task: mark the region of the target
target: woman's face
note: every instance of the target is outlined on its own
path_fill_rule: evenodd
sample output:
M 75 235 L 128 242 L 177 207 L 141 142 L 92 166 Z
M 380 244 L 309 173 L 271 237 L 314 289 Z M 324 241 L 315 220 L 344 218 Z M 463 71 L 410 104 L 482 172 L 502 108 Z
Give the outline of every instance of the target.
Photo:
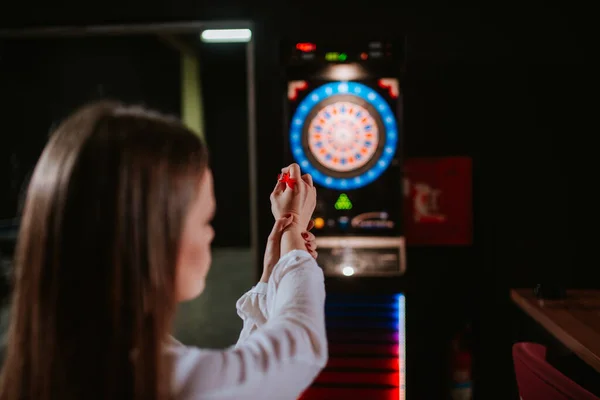
M 211 243 L 214 237 L 214 232 L 211 223 L 215 210 L 215 203 L 212 174 L 208 168 L 201 180 L 197 198 L 191 205 L 184 223 L 177 264 L 176 279 L 176 293 L 178 301 L 186 301 L 195 298 L 204 290 L 206 277 L 211 264 Z

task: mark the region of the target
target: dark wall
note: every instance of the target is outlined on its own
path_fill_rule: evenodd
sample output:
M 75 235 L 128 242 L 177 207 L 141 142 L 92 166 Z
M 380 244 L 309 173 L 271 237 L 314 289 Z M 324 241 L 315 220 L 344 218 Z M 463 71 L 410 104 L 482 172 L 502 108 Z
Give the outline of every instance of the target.
M 214 247 L 246 247 L 250 246 L 250 189 L 249 185 L 248 120 L 247 73 L 246 44 L 202 44 L 200 48 L 200 63 L 206 139 L 211 153 L 211 166 L 214 177 L 214 188 L 218 205 L 213 224 L 215 231 Z
M 155 37 L 141 36 L 125 38 L 108 37 L 10 41 L 0 43 L 0 113 L 3 123 L 3 130 L 0 140 L 0 184 L 2 188 L 0 199 L 0 219 L 16 217 L 17 203 L 52 128 L 76 108 L 89 101 L 104 98 L 113 98 L 129 103 L 143 104 L 178 116 L 180 108 L 180 66 L 179 53 L 161 43 Z
M 275 156 L 282 147 L 280 92 L 273 80 L 279 74 L 277 48 L 282 36 L 323 35 L 345 37 L 349 27 L 358 35 L 406 34 L 408 43 L 405 89 L 406 117 L 406 156 L 471 155 L 474 161 L 475 242 L 472 249 L 410 249 L 407 280 L 411 295 L 407 298 L 408 350 L 407 384 L 409 399 L 444 399 L 448 339 L 462 320 L 472 319 L 475 332 L 476 399 L 517 399 L 510 352 L 513 314 L 508 295 L 510 286 L 530 286 L 542 279 L 560 279 L 573 285 L 598 286 L 589 264 L 575 262 L 577 255 L 572 252 L 571 234 L 567 194 L 566 149 L 575 140 L 573 131 L 568 129 L 580 101 L 572 80 L 583 83 L 578 71 L 582 61 L 581 43 L 574 34 L 575 24 L 567 19 L 566 10 L 510 8 L 483 11 L 474 9 L 417 11 L 385 8 L 379 0 L 334 9 L 321 2 L 263 4 L 226 1 L 214 6 L 191 0 L 172 5 L 162 4 L 113 8 L 107 3 L 79 8 L 79 16 L 71 17 L 59 10 L 21 14 L 29 24 L 137 21 L 252 18 L 258 23 L 254 31 L 257 56 L 258 135 L 260 152 L 271 156 L 259 158 L 259 204 L 262 240 L 268 230 L 268 194 L 272 187 L 272 171 L 277 171 L 283 161 Z
M 96 37 L 9 41 L 0 44 L 0 107 L 7 129 L 0 139 L 0 219 L 15 217 L 17 210 L 17 202 L 27 183 L 27 175 L 31 172 L 53 126 L 75 108 L 88 101 L 100 98 L 112 98 L 135 104 L 143 104 L 170 114 L 178 115 L 180 111 L 180 54 L 153 36 L 138 36 Z M 211 154 L 211 163 L 215 179 L 215 193 L 220 205 L 214 221 L 216 233 L 214 246 L 250 246 L 248 157 L 246 45 L 200 45 L 199 37 L 194 37 L 189 44 L 197 47 L 200 63 L 202 91 L 205 98 L 205 120 L 206 138 Z

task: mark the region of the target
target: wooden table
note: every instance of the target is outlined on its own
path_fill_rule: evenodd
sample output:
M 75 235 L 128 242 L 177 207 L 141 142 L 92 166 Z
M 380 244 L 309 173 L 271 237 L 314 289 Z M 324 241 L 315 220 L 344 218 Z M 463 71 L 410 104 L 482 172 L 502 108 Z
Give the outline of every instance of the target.
M 567 298 L 559 300 L 539 300 L 534 294 L 532 289 L 512 289 L 511 298 L 523 311 L 534 319 L 566 347 L 595 370 L 600 372 L 600 290 L 567 290 Z

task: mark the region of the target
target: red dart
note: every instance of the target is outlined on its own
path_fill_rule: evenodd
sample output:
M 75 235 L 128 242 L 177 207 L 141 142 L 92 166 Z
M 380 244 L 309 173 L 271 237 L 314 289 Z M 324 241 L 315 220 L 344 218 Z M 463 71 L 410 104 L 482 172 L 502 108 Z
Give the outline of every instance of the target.
M 285 173 L 283 174 L 279 174 L 278 176 L 278 180 L 281 182 L 285 182 L 290 189 L 293 189 L 296 183 L 296 180 L 290 177 L 289 173 Z

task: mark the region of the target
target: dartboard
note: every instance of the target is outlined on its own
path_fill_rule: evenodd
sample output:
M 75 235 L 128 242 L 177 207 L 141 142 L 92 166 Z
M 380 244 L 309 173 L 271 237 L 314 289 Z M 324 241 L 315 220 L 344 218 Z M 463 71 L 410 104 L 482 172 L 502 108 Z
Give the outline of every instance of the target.
M 316 88 L 300 103 L 293 117 L 290 132 L 290 144 L 293 155 L 304 171 L 310 173 L 316 183 L 329 188 L 338 189 L 356 189 L 373 182 L 386 170 L 395 155 L 398 138 L 396 119 L 388 104 L 377 92 L 365 85 L 355 82 L 331 82 Z

